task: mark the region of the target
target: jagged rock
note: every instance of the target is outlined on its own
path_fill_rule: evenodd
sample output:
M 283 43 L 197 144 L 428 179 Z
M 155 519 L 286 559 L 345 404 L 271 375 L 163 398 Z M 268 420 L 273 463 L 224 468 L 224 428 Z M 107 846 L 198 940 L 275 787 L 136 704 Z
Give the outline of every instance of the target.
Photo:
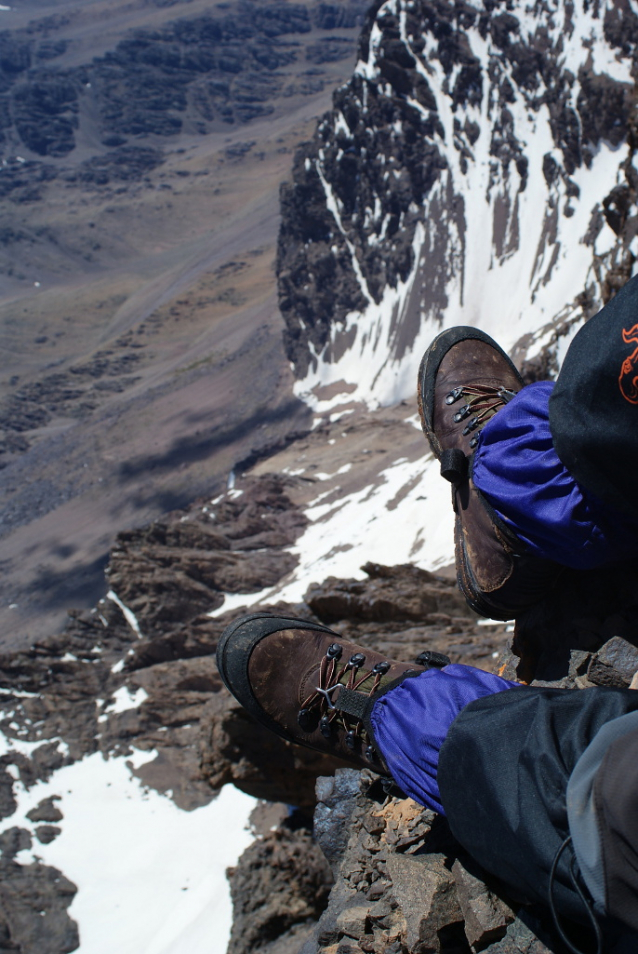
M 426 624 L 431 621 L 431 614 L 444 614 L 472 618 L 472 614 L 453 581 L 437 578 L 434 574 L 410 564 L 403 566 L 387 567 L 376 564 L 367 563 L 362 568 L 368 575 L 368 580 L 362 581 L 349 580 L 345 581 L 330 577 L 321 584 L 312 584 L 305 595 L 305 600 L 316 615 L 329 624 L 345 619 L 353 620 L 374 621 L 378 623 L 411 621 Z M 442 621 L 439 615 L 435 622 Z
M 353 791 L 354 774 L 338 772 L 334 780 L 318 780 L 319 802 L 316 811 L 315 836 L 326 851 L 334 870 L 340 861 L 338 874 L 328 907 L 318 923 L 314 942 L 307 942 L 304 952 L 329 949 L 336 944 L 359 948 L 364 951 L 439 951 L 462 932 L 462 920 L 451 872 L 445 867 L 443 851 L 449 851 L 454 842 L 441 819 L 409 799 L 386 798 L 382 788 L 371 773 L 362 773 L 357 794 Z M 340 817 L 330 825 L 325 824 L 326 800 L 342 808 Z M 335 847 L 334 830 L 339 823 L 346 829 L 347 845 L 344 852 L 340 841 Z
M 490 664 L 494 648 L 495 628 L 477 625 L 477 617 L 468 607 L 453 581 L 427 572 L 412 565 L 389 567 L 369 563 L 361 567 L 369 576 L 363 580 L 337 580 L 329 578 L 321 584 L 312 584 L 305 595 L 305 603 L 321 621 L 335 628 L 343 637 L 402 661 L 414 661 L 422 651 L 433 650 L 446 654 L 454 662 L 464 662 L 481 665 Z
M 404 923 L 401 927 L 401 943 L 409 951 L 428 951 L 439 952 L 450 946 L 452 940 L 462 935 L 463 927 L 462 915 L 454 887 L 454 879 L 446 866 L 444 857 L 430 856 L 411 856 L 389 853 L 387 857 L 387 870 L 392 883 L 391 893 Z
M 0 850 L 3 859 L 11 861 L 19 851 L 32 848 L 32 839 L 30 833 L 25 829 L 14 826 L 4 831 L 0 836 Z
M 504 938 L 484 949 L 484 954 L 555 954 L 556 949 L 552 943 L 550 947 L 536 935 L 538 931 L 545 939 L 549 941 L 547 934 L 538 920 L 525 912 L 521 917 L 517 917 L 508 927 Z
M 40 825 L 35 828 L 35 833 L 39 842 L 43 844 L 48 844 L 54 840 L 61 833 L 62 829 L 58 826 L 52 825 Z
M 352 938 L 358 938 L 365 934 L 369 923 L 369 916 L 371 909 L 371 905 L 354 905 L 343 909 L 337 918 L 336 925 L 338 931 L 340 935 L 345 935 Z
M 355 801 L 359 791 L 359 771 L 355 769 L 337 769 L 333 777 L 318 777 L 316 784 L 316 805 L 314 817 L 314 833 L 333 871 L 338 871 L 349 838 L 348 823 L 355 805 Z
M 311 833 L 304 828 L 292 830 L 284 824 L 254 843 L 243 854 L 229 876 L 233 906 L 233 926 L 228 950 L 229 954 L 246 954 L 266 950 L 273 954 L 295 954 L 326 905 L 332 879 L 329 867 L 321 851 L 312 839 Z
M 587 675 L 590 681 L 597 685 L 617 686 L 624 689 L 629 685 L 634 675 L 638 670 L 638 648 L 617 635 L 603 645 L 592 659 L 587 670 Z
M 258 591 L 275 583 L 295 566 L 297 559 L 283 548 L 291 544 L 307 523 L 286 494 L 287 479 L 273 476 L 256 482 L 247 482 L 241 499 L 227 499 L 215 513 L 214 525 L 208 508 L 193 509 L 187 520 L 167 527 L 162 521 L 149 527 L 120 534 L 114 548 L 108 573 L 110 583 L 120 599 L 138 616 L 143 634 L 166 633 L 174 623 L 184 623 L 205 611 L 220 607 L 223 603 L 222 593 Z
M 338 772 L 334 779 L 318 780 L 318 796 L 339 806 L 339 795 L 344 809 L 337 823 L 346 829 L 347 845 L 335 851 L 334 832 L 325 822 L 325 801 L 317 802 L 315 836 L 330 858 L 336 878 L 327 907 L 302 950 L 302 954 L 332 954 L 361 951 L 365 954 L 408 954 L 488 952 L 494 954 L 547 954 L 557 951 L 554 928 L 546 909 L 515 906 L 491 876 L 487 876 L 454 840 L 444 819 L 407 798 L 387 795 L 371 772 L 360 773 L 358 793 L 353 794 L 354 773 Z M 585 933 L 573 924 L 568 928 L 578 943 L 586 944 Z M 624 950 L 622 937 L 617 948 L 612 938 L 610 951 L 619 954 Z
M 55 868 L 37 863 L 22 865 L 3 859 L 0 863 L 0 943 L 7 951 L 15 951 L 19 954 L 68 954 L 80 946 L 77 926 L 68 915 L 67 910 L 77 890 L 74 884 Z
M 468 942 L 473 950 L 482 950 L 488 943 L 502 939 L 508 926 L 515 918 L 515 913 L 505 901 L 489 889 L 484 880 L 484 875 L 479 876 L 472 871 L 477 867 L 468 861 L 463 862 L 457 858 L 451 869 L 455 880 L 457 896 L 464 921 L 464 929 Z

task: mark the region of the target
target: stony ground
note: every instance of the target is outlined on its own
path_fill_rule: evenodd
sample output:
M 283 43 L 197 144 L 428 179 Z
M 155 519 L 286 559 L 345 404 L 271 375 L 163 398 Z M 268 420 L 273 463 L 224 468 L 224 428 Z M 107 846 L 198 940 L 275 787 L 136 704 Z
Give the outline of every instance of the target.
M 317 116 L 330 106 L 332 90 L 351 73 L 364 1 L 230 4 L 78 0 L 51 8 L 28 0 L 1 13 L 3 30 L 0 63 L 0 209 L 0 343 L 5 359 L 0 376 L 0 533 L 3 543 L 3 578 L 0 587 L 0 646 L 8 646 L 19 629 L 26 643 L 63 627 L 67 606 L 91 607 L 104 592 L 103 572 L 116 531 L 143 524 L 205 492 L 222 489 L 232 467 L 256 444 L 270 442 L 307 425 L 307 410 L 291 397 L 292 376 L 284 354 L 273 277 L 281 182 L 289 176 L 296 145 L 312 134 Z
M 267 802 L 255 823 L 258 840 L 240 860 L 230 880 L 236 913 L 231 954 L 293 954 L 305 943 L 305 954 L 400 954 L 489 950 L 493 954 L 561 954 L 535 912 L 521 911 L 464 858 L 441 820 L 356 772 L 332 774 L 342 764 L 286 743 L 253 723 L 222 686 L 213 655 L 224 625 L 244 610 L 208 615 L 223 604 L 223 593 L 244 593 L 286 576 L 294 559 L 288 550 L 307 522 L 293 497 L 306 492 L 303 477 L 277 475 L 247 476 L 213 503 L 204 499 L 141 529 L 120 534 L 111 553 L 107 579 L 118 600 L 104 599 L 91 611 L 74 612 L 62 633 L 0 656 L 0 728 L 7 738 L 40 742 L 28 757 L 11 751 L 0 758 L 0 815 L 8 820 L 15 806 L 13 787 L 17 778 L 27 785 L 94 751 L 121 755 L 157 749 L 157 757 L 136 771 L 144 785 L 169 793 L 185 810 L 206 803 L 228 782 Z M 427 648 L 446 652 L 453 661 L 498 668 L 511 678 L 583 688 L 592 684 L 627 685 L 638 666 L 636 619 L 637 566 L 587 574 L 567 574 L 548 601 L 519 622 L 512 647 L 502 625 L 484 626 L 465 606 L 452 580 L 407 565 L 390 567 L 367 565 L 364 580 L 328 579 L 309 588 L 302 604 L 262 607 L 319 620 L 352 639 L 408 662 Z M 16 858 L 29 834 L 11 824 L 2 837 L 0 934 L 22 954 L 54 954 L 73 949 L 75 927 L 67 912 L 76 887 L 61 873 L 40 863 L 21 865 Z M 55 803 L 38 806 L 38 838 L 56 838 L 60 820 Z M 131 697 L 144 690 L 142 703 L 119 713 L 112 705 L 114 694 L 124 686 Z M 311 818 L 318 797 L 314 843 Z M 299 807 L 290 818 L 283 805 Z

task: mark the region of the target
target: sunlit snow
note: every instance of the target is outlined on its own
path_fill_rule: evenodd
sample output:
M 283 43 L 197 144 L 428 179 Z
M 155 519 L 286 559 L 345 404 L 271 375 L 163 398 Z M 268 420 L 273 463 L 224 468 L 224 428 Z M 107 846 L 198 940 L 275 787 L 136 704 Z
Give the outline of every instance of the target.
M 138 637 L 141 637 L 142 635 L 138 621 L 135 615 L 121 600 L 113 590 L 109 590 L 106 598 L 115 603 L 121 610 L 128 624 L 131 627 Z
M 570 177 L 579 194 L 569 194 L 564 180 L 545 181 L 543 157 L 561 158 L 552 136 L 548 106 L 528 103 L 528 95 L 511 76 L 511 68 L 488 36 L 468 30 L 472 51 L 485 66 L 495 56 L 503 76 L 512 79 L 514 101 L 508 103 L 514 134 L 528 163 L 525 189 L 514 162 L 504 171 L 492 155 L 492 130 L 501 108 L 497 98 L 487 94 L 487 69 L 484 74 L 484 92 L 479 107 L 466 104 L 461 111 L 453 108 L 450 90 L 454 89 L 455 71 L 447 78 L 437 54 L 438 38 L 424 31 L 424 49 L 411 49 L 417 66 L 433 93 L 444 135 L 434 138 L 448 165 L 426 198 L 413 243 L 415 265 L 406 281 L 385 289 L 381 302 L 373 303 L 335 194 L 322 165 L 322 152 L 316 165 L 328 207 L 346 241 L 355 275 L 369 303 L 362 312 L 350 312 L 343 327 L 333 326 L 331 343 L 314 359 L 307 377 L 295 385 L 295 393 L 319 413 L 328 413 L 345 400 L 336 387 L 329 402 L 316 397 L 319 388 L 343 382 L 356 388 L 348 392 L 348 400 L 365 401 L 371 408 L 413 396 L 415 376 L 422 353 L 438 330 L 460 324 L 480 327 L 495 337 L 507 351 L 520 339 L 564 314 L 565 309 L 586 286 L 596 284 L 591 247 L 583 242 L 593 213 L 617 182 L 620 167 L 628 155 L 626 143 L 614 148 L 604 140 L 598 145 L 589 168 L 583 163 Z M 610 48 L 600 27 L 602 13 L 592 4 L 585 11 L 580 5 L 571 25 L 569 5 L 558 6 L 550 18 L 544 7 L 519 5 L 514 10 L 523 40 L 529 41 L 538 30 L 548 29 L 553 43 L 563 45 L 557 60 L 573 73 L 572 103 L 576 104 L 580 86 L 577 69 L 590 57 L 594 72 L 606 73 L 616 81 L 632 84 L 631 61 Z M 413 296 L 421 293 L 418 277 L 441 241 L 446 242 L 446 306 L 442 315 L 426 299 L 419 302 L 422 322 L 408 352 L 397 362 L 393 349 Z M 479 133 L 466 169 L 461 168 L 461 153 L 455 147 L 455 126 L 464 116 L 478 124 Z M 371 32 L 369 60 L 357 63 L 356 72 L 383 89 L 375 56 L 383 35 L 376 23 Z M 377 20 L 386 12 L 398 13 L 402 40 L 409 49 L 405 1 L 386 0 L 377 14 Z M 444 231 L 431 235 L 429 209 L 448 208 L 451 197 L 459 204 L 457 214 L 439 222 Z M 610 255 L 618 240 L 605 221 L 593 249 L 599 255 Z M 331 360 L 337 338 L 354 336 L 354 342 L 337 361 Z M 365 209 L 366 220 L 378 222 L 382 210 L 375 195 L 373 208 Z M 348 135 L 341 114 L 334 121 L 336 135 Z M 407 97 L 410 108 L 427 115 L 421 104 Z M 495 236 L 499 215 L 503 232 L 500 248 Z M 371 244 L 379 244 L 381 235 L 372 233 Z M 393 134 L 401 135 L 400 124 L 392 124 Z
M 45 864 L 59 868 L 79 889 L 68 912 L 79 925 L 81 954 L 214 954 L 225 954 L 231 925 L 231 903 L 225 872 L 254 838 L 246 826 L 256 800 L 227 785 L 211 803 L 188 813 L 178 808 L 170 798 L 144 788 L 131 772 L 156 754 L 136 752 L 131 758 L 104 759 L 98 752 L 57 771 L 50 780 L 26 789 L 18 781 L 14 786 L 19 808 L 5 824 L 33 831 L 37 825 L 25 817 L 44 797 L 61 796 L 56 804 L 65 817 L 58 823 L 63 832 L 48 845 L 40 844 L 33 834 L 33 848 L 19 852 L 18 863 L 30 864 L 36 855 Z M 0 746 L 28 753 L 38 744 L 15 743 L 0 736 Z

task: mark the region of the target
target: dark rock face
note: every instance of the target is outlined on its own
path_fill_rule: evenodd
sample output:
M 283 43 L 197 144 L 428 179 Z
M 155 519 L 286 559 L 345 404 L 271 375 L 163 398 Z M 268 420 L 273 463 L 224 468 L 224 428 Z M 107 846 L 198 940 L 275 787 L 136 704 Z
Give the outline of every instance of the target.
M 285 824 L 255 842 L 243 854 L 236 868 L 229 872 L 234 918 L 228 954 L 244 954 L 267 951 L 271 954 L 296 954 L 325 907 L 332 882 L 330 869 L 323 854 L 307 828 L 293 828 Z
M 130 135 L 170 137 L 180 131 L 185 120 L 200 134 L 208 131 L 211 123 L 232 125 L 268 115 L 273 109 L 271 100 L 282 92 L 289 77 L 280 70 L 304 57 L 301 39 L 315 28 L 321 31 L 352 30 L 360 23 L 367 4 L 362 0 L 345 0 L 312 8 L 299 3 L 239 1 L 198 17 L 182 17 L 157 29 L 135 29 L 109 52 L 83 65 L 66 68 L 55 63 L 67 50 L 67 40 L 54 34 L 65 26 L 64 18 L 44 18 L 17 32 L 3 31 L 0 59 L 0 146 L 15 137 L 36 156 L 65 157 L 75 149 L 81 113 L 86 109 L 97 116 L 99 133 L 105 146 L 122 146 Z M 337 36 L 323 37 L 309 48 L 308 63 L 332 62 L 351 54 L 353 39 Z M 110 154 L 108 161 L 115 164 L 116 157 Z
M 480 241 L 491 242 L 492 260 L 484 268 L 499 267 L 523 249 L 519 207 L 532 180 L 538 217 L 532 241 L 539 243 L 537 254 L 524 260 L 531 265 L 529 306 L 555 274 L 560 253 L 562 220 L 572 217 L 581 192 L 573 177 L 578 170 L 590 168 L 601 141 L 616 147 L 633 139 L 633 87 L 630 76 L 638 30 L 638 17 L 626 4 L 613 5 L 605 12 L 604 35 L 595 27 L 610 57 L 626 58 L 627 82 L 595 71 L 585 51 L 576 74 L 564 64 L 564 38 L 583 29 L 583 47 L 587 46 L 586 10 L 536 8 L 533 26 L 515 9 L 492 3 L 402 2 L 396 4 L 377 2 L 371 6 L 360 42 L 359 63 L 351 80 L 334 93 L 333 110 L 320 121 L 314 139 L 297 152 L 292 183 L 282 188 L 282 218 L 278 255 L 278 280 L 287 354 L 302 378 L 320 354 L 329 363 L 353 344 L 356 328 L 344 334 L 347 314 L 375 310 L 386 291 L 410 280 L 409 298 L 392 315 L 391 357 L 399 361 L 415 340 L 422 321 L 441 321 L 457 282 L 461 307 L 474 293 L 465 283 L 465 269 L 470 270 L 473 243 L 472 192 L 481 191 L 493 222 Z M 633 228 L 602 254 L 593 249 L 591 274 L 576 277 L 573 302 L 556 301 L 555 313 L 569 305 L 571 319 L 581 321 L 599 308 L 631 273 Z M 538 125 L 546 125 L 552 149 L 543 153 L 534 146 L 535 131 L 525 132 L 521 109 Z M 614 202 L 602 191 L 595 210 Z M 630 179 L 634 178 L 622 155 L 617 162 Z M 633 192 L 630 200 L 617 198 L 635 211 Z

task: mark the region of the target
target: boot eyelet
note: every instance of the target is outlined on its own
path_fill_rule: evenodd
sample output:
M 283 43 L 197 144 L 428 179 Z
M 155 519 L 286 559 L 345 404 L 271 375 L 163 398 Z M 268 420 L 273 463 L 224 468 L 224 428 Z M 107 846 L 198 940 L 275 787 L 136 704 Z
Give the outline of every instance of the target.
M 390 668 L 390 663 L 386 661 L 376 663 L 371 672 L 374 675 L 381 674 L 385 674 Z
M 363 666 L 366 656 L 362 653 L 354 653 L 350 658 L 347 664 L 349 668 L 357 668 Z
M 356 746 L 357 738 L 356 734 L 354 730 L 349 730 L 345 736 L 345 744 L 349 749 L 354 750 Z
M 338 660 L 341 656 L 343 651 L 341 646 L 336 643 L 332 643 L 328 648 L 326 655 L 329 659 L 334 659 Z
M 302 708 L 297 715 L 297 721 L 303 732 L 312 732 L 317 728 L 318 714 L 310 708 Z
M 319 726 L 321 733 L 326 739 L 330 739 L 332 734 L 332 730 L 330 720 L 328 716 L 323 716 L 319 722 Z
M 448 406 L 452 404 L 462 397 L 463 393 L 463 387 L 456 387 L 445 396 L 445 402 Z
M 454 414 L 453 419 L 455 423 L 459 423 L 465 419 L 471 412 L 470 406 L 466 404 L 462 407 Z
M 479 421 L 477 417 L 474 417 L 468 422 L 463 431 L 463 436 L 466 436 L 474 430 L 479 425 Z
M 374 761 L 376 757 L 376 753 L 374 748 L 372 745 L 368 745 L 365 751 L 365 758 L 369 761 Z

